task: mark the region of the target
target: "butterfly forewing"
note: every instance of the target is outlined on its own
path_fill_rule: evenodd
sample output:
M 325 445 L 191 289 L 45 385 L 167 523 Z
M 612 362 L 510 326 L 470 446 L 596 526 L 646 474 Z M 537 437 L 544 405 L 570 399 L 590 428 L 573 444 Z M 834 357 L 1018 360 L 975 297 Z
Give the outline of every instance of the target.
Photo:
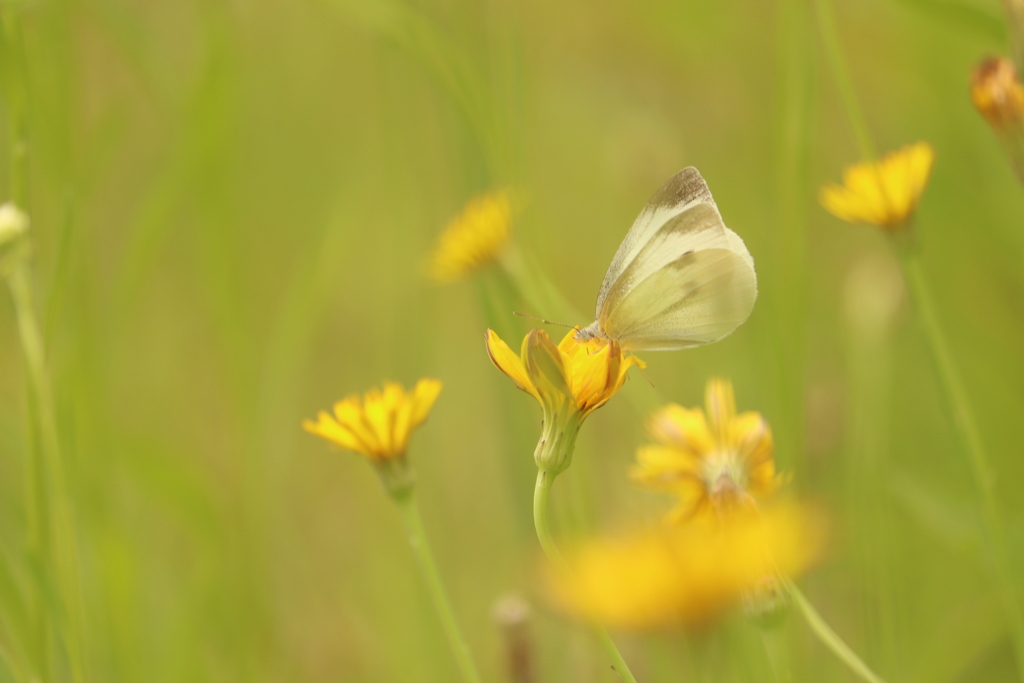
M 597 302 L 597 321 L 576 333 L 578 339 L 603 338 L 615 340 L 626 350 L 673 350 L 714 342 L 726 336 L 746 320 L 752 310 L 758 292 L 753 261 L 741 238 L 725 226 L 707 186 L 695 168 L 681 170 L 656 192 L 634 223 L 617 252 L 604 278 Z
M 671 218 L 650 235 L 646 242 L 609 288 L 598 310 L 598 321 L 604 320 L 617 304 L 626 299 L 630 292 L 658 270 L 671 264 L 685 254 L 712 248 L 728 248 L 728 233 L 715 206 L 709 202 L 688 206 L 682 213 Z
M 605 299 L 622 274 L 634 261 L 652 237 L 669 221 L 693 206 L 702 203 L 714 204 L 711 194 L 704 180 L 695 168 L 687 167 L 670 178 L 650 199 L 633 224 L 616 253 L 605 275 L 598 297 L 596 316 L 600 318 Z

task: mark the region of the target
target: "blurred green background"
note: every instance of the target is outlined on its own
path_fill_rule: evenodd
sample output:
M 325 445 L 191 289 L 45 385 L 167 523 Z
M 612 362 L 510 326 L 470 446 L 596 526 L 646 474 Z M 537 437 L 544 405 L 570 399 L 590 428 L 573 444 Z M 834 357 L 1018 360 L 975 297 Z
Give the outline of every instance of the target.
M 494 276 L 441 287 L 422 276 L 423 261 L 440 229 L 474 193 L 507 185 L 523 199 L 512 238 L 564 295 L 565 303 L 523 312 L 587 324 L 605 267 L 649 194 L 683 165 L 700 168 L 728 225 L 744 238 L 757 264 L 761 296 L 749 321 L 724 342 L 697 350 L 646 355 L 652 386 L 639 374 L 583 428 L 573 467 L 556 483 L 553 498 L 565 535 L 655 520 L 671 502 L 632 488 L 624 476 L 643 437 L 643 412 L 665 400 L 699 406 L 708 376 L 732 378 L 740 408 L 764 412 L 776 434 L 778 459 L 800 493 L 821 502 L 831 513 L 832 543 L 827 560 L 800 583 L 833 627 L 890 682 L 1019 681 L 982 543 L 976 494 L 889 245 L 878 231 L 841 224 L 816 206 L 816 189 L 857 159 L 857 148 L 823 55 L 812 2 L 589 2 L 266 0 L 43 0 L 3 6 L 20 14 L 28 69 L 31 216 L 38 301 L 45 332 L 80 556 L 86 669 L 90 681 L 454 681 L 457 675 L 392 507 L 366 463 L 301 431 L 300 422 L 334 401 L 388 379 L 442 378 L 446 388 L 412 446 L 425 522 L 457 611 L 488 681 L 507 680 L 503 637 L 491 614 L 499 596 L 519 592 L 535 605 L 529 628 L 538 682 L 616 681 L 585 631 L 550 610 L 537 584 L 538 548 L 529 517 L 540 409 L 488 363 L 482 333 L 493 326 L 515 346 L 532 324 L 494 306 Z M 851 73 L 880 149 L 927 139 L 937 150 L 937 166 L 915 222 L 923 258 L 995 468 L 1020 589 L 1024 592 L 1024 432 L 1024 193 L 967 94 L 969 70 L 983 55 L 1008 51 L 997 0 L 857 0 L 834 8 Z M 642 681 L 775 681 L 758 632 L 737 616 L 703 632 L 620 636 L 623 652 Z M 7 296 L 0 307 L 0 543 L 16 583 L 32 581 L 25 559 L 26 389 L 13 311 Z M 847 672 L 793 615 L 778 630 L 797 681 L 851 681 Z M 71 680 L 59 663 L 53 679 Z

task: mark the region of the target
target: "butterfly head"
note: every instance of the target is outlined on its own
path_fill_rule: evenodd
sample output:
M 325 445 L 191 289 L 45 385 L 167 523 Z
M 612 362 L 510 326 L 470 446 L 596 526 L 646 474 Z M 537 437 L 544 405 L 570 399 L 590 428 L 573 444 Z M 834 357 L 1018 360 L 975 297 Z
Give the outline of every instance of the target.
M 597 320 L 584 328 L 577 329 L 574 335 L 574 339 L 582 344 L 596 339 L 605 340 L 607 339 L 603 332 L 600 331 Z

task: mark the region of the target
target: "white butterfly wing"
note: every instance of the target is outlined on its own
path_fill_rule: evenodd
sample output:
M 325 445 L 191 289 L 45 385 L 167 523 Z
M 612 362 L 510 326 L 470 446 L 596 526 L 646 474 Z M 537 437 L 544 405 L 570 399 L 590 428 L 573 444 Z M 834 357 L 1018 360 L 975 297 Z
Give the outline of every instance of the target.
M 676 174 L 654 193 L 631 227 L 614 256 L 602 283 L 597 302 L 596 318 L 600 318 L 605 299 L 624 271 L 635 259 L 654 234 L 670 220 L 696 204 L 704 202 L 714 205 L 712 196 L 705 182 L 695 167 L 687 167 Z M 697 246 L 697 235 L 693 235 Z M 718 230 L 712 230 L 717 237 Z
M 640 225 L 645 241 L 622 246 L 606 276 L 598 306 L 597 327 L 603 335 L 616 340 L 625 348 L 636 350 L 675 350 L 713 342 L 726 336 L 746 320 L 752 310 L 757 292 L 753 261 L 741 238 L 725 226 L 713 202 L 682 198 L 673 207 L 659 209 L 668 219 L 657 227 L 644 220 L 645 214 L 658 219 L 657 207 L 652 212 L 651 205 L 685 174 L 701 178 L 694 169 L 686 169 L 671 180 L 655 195 L 627 236 L 627 242 Z

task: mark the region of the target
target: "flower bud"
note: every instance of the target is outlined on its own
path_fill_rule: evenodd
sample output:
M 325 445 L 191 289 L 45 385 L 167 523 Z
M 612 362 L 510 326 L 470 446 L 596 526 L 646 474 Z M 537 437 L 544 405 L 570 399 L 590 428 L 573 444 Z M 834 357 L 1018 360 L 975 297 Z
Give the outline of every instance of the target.
M 972 71 L 971 88 L 971 98 L 976 108 L 997 131 L 1015 126 L 1020 127 L 1024 121 L 1024 91 L 1013 63 L 1005 57 L 991 57 L 982 62 Z
M 27 215 L 11 202 L 8 202 L 0 206 L 0 247 L 12 242 L 26 232 L 29 224 L 29 220 Z
M 576 441 L 582 422 L 582 417 L 579 412 L 565 410 L 560 412 L 545 413 L 542 423 L 542 433 L 535 450 L 534 458 L 537 468 L 548 473 L 552 476 L 556 476 L 566 470 L 571 463 Z
M 977 66 L 972 74 L 971 97 L 975 106 L 989 123 L 1008 156 L 1011 166 L 1020 180 L 1024 183 L 1024 90 L 1013 63 L 1005 57 L 995 57 L 987 59 Z
M 500 629 L 505 646 L 508 680 L 512 683 L 532 683 L 536 680 L 534 674 L 534 648 L 530 633 L 529 624 L 531 616 L 531 605 L 521 596 L 514 594 L 508 594 L 500 598 L 494 606 L 492 614 L 494 620 Z

